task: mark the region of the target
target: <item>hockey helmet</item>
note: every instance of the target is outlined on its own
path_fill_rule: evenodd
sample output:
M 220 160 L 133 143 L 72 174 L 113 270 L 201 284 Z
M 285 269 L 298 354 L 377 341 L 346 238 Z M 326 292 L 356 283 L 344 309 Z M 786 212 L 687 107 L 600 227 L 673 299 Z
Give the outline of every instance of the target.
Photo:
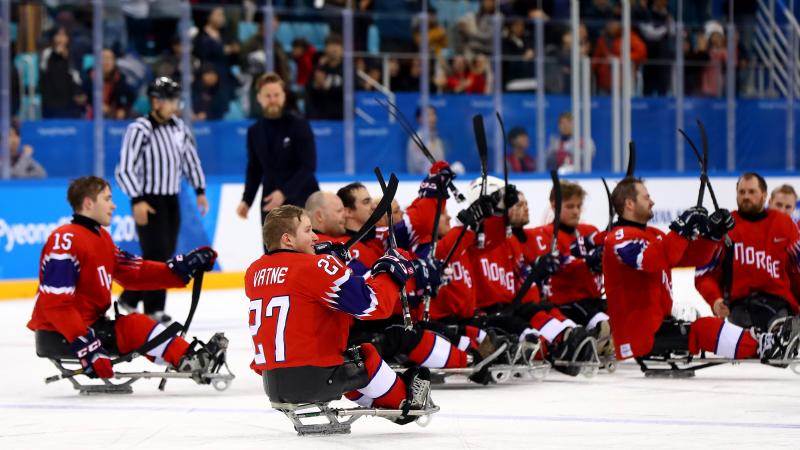
M 168 99 L 178 99 L 181 95 L 181 89 L 179 84 L 175 81 L 168 77 L 159 77 L 151 82 L 147 90 L 147 95 L 149 98 Z
M 467 200 L 470 204 L 477 200 L 481 194 L 482 178 L 478 177 L 470 183 L 466 196 Z M 503 180 L 497 177 L 491 176 L 487 176 L 486 183 L 486 194 L 490 195 L 502 189 L 505 185 Z

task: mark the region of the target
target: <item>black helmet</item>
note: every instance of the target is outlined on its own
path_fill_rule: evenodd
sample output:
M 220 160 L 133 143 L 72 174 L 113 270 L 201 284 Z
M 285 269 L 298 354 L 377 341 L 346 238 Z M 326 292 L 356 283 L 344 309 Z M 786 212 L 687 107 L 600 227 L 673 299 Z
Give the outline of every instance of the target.
M 169 77 L 158 77 L 148 86 L 147 95 L 149 98 L 170 99 L 175 99 L 180 98 L 181 94 L 180 85 Z

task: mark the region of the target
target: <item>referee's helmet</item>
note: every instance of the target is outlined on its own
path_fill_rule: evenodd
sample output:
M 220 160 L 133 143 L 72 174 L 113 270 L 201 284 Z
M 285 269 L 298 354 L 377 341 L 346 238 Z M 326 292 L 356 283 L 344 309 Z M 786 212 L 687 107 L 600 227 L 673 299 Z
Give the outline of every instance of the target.
M 159 77 L 149 84 L 147 91 L 148 98 L 169 99 L 175 99 L 180 98 L 181 92 L 180 84 L 168 77 Z

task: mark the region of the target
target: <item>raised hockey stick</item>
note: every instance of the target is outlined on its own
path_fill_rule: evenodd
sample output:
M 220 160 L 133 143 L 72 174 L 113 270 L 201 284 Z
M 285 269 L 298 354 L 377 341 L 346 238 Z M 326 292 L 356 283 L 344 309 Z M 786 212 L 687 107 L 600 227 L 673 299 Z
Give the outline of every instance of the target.
M 437 205 L 434 219 L 430 249 L 428 258 L 432 263 L 435 259 L 435 255 L 438 244 L 439 232 L 439 226 L 441 218 L 441 213 L 444 202 L 445 194 L 439 180 L 436 181 L 437 193 Z M 423 321 L 428 322 L 430 318 L 430 305 L 431 297 L 430 293 L 427 293 L 423 298 Z
M 562 194 L 559 177 L 556 170 L 552 170 L 550 173 L 554 191 L 554 209 L 553 228 L 553 232 L 551 240 L 550 253 L 554 256 L 558 254 L 557 243 L 557 239 L 560 226 L 560 216 L 562 208 Z
M 613 222 L 614 215 L 614 211 L 611 192 L 605 178 L 601 177 L 602 182 L 604 186 L 605 191 L 607 195 L 608 203 L 608 223 L 606 229 L 607 232 L 611 229 Z
M 204 271 L 199 271 L 194 277 L 192 289 L 190 309 L 187 318 L 184 323 L 182 331 L 180 333 L 180 337 L 185 337 L 187 333 L 198 305 L 201 293 L 204 274 Z M 164 391 L 167 380 L 167 378 L 162 378 L 157 389 Z M 170 371 L 169 366 L 165 371 L 165 373 Z
M 626 170 L 626 174 L 625 178 L 630 178 L 634 177 L 634 173 L 636 165 L 636 149 L 635 144 L 632 140 L 629 144 L 629 156 L 627 168 Z
M 550 253 L 557 256 L 557 235 L 559 230 L 560 224 L 561 202 L 562 196 L 559 178 L 556 170 L 552 170 L 550 173 L 555 196 L 553 227 L 553 235 L 550 247 Z M 535 280 L 535 272 L 532 270 L 526 277 L 519 289 L 506 310 L 510 314 L 520 303 L 532 286 Z
M 488 171 L 488 149 L 484 127 L 483 118 L 480 114 L 473 115 L 473 128 L 481 166 L 481 178 L 482 176 L 480 196 L 486 196 Z M 477 242 L 478 248 L 484 248 L 485 244 L 485 234 L 483 230 L 483 225 L 481 224 L 478 229 Z
M 701 120 L 697 119 L 697 124 L 700 131 L 703 148 L 703 155 L 701 155 L 693 141 L 689 137 L 683 130 L 679 130 L 691 147 L 701 166 L 701 190 L 703 185 L 707 186 L 713 204 L 716 211 L 720 209 L 716 196 L 707 174 L 709 147 L 707 133 Z M 727 305 L 730 300 L 730 294 L 732 289 L 733 279 L 733 243 L 727 232 L 723 235 L 723 239 L 726 252 L 722 263 L 723 275 L 723 302 Z
M 437 162 L 428 148 L 422 139 L 396 105 L 390 101 L 383 99 L 378 99 L 377 102 L 386 109 L 388 113 L 394 117 L 412 141 L 428 160 L 432 165 Z M 451 192 L 458 203 L 465 201 L 465 197 L 456 187 L 451 180 L 447 187 Z
M 413 328 L 413 324 L 410 313 L 408 301 L 405 291 L 405 287 L 401 285 L 399 292 L 401 303 L 405 330 L 410 330 Z M 387 217 L 388 233 L 389 238 L 388 240 L 390 249 L 396 249 L 397 245 L 393 226 L 391 206 L 386 212 Z M 382 173 L 380 168 L 376 167 L 374 171 L 383 192 L 384 198 L 390 195 Z M 393 182 L 397 186 L 398 180 L 394 174 L 390 174 L 390 186 Z M 391 195 L 393 198 L 393 192 Z
M 178 334 L 182 330 L 182 326 L 176 322 L 171 324 L 154 338 L 146 342 L 137 349 L 123 355 L 121 355 L 111 360 L 112 366 L 121 363 L 130 361 L 135 358 L 140 356 L 161 345 Z M 45 379 L 45 383 L 51 383 L 63 379 L 65 379 L 84 374 L 87 369 L 81 368 L 69 372 L 51 376 Z
M 509 184 L 508 177 L 509 170 L 508 169 L 508 157 L 507 153 L 508 147 L 507 136 L 503 121 L 500 113 L 496 111 L 496 116 L 503 138 L 503 163 L 504 185 L 506 187 L 504 190 L 504 211 L 503 209 L 505 228 L 506 238 L 510 237 L 512 232 L 511 227 L 509 213 L 508 188 Z
M 395 196 L 399 182 L 396 177 L 392 177 L 383 192 L 383 197 L 365 223 L 344 245 L 347 250 L 349 250 L 373 229 L 377 223 L 387 211 L 391 214 L 391 204 Z

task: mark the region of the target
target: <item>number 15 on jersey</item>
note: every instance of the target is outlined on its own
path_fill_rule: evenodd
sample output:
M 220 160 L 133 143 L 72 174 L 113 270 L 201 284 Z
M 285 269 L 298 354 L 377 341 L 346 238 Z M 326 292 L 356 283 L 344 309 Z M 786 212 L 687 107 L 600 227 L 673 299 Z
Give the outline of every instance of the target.
M 285 331 L 286 323 L 290 307 L 290 300 L 288 295 L 271 297 L 264 310 L 263 317 L 268 319 L 277 316 L 277 320 L 275 328 L 274 345 L 274 362 L 283 362 L 286 360 L 285 347 Z M 249 307 L 250 321 L 250 334 L 254 337 L 255 349 L 255 354 L 254 359 L 257 364 L 266 364 L 266 357 L 264 354 L 263 344 L 259 343 L 257 338 L 262 322 L 262 309 L 263 299 L 251 300 Z

